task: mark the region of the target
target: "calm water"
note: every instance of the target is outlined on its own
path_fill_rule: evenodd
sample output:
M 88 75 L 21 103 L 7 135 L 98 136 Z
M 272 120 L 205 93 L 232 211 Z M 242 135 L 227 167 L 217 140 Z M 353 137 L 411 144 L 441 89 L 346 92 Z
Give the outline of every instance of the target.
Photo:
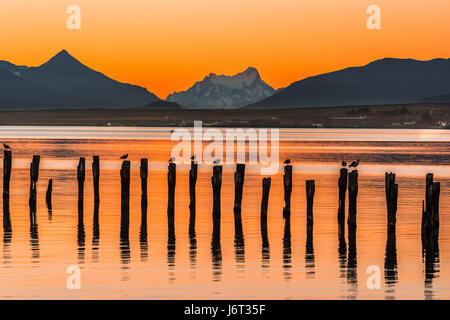
M 222 225 L 219 251 L 211 249 L 212 229 L 212 190 L 210 181 L 212 165 L 200 165 L 197 186 L 197 209 L 196 238 L 189 238 L 189 218 L 188 169 L 181 165 L 177 172 L 175 219 L 175 246 L 168 245 L 167 218 L 167 161 L 174 143 L 169 140 L 170 128 L 114 128 L 0 127 L 0 138 L 13 148 L 13 169 L 11 181 L 10 213 L 13 233 L 2 236 L 0 252 L 0 298 L 51 298 L 74 299 L 84 298 L 187 299 L 450 299 L 450 139 L 448 131 L 414 130 L 370 130 L 292 129 L 280 131 L 280 161 L 291 158 L 294 168 L 290 238 L 282 216 L 283 200 L 282 173 L 272 176 L 268 217 L 268 248 L 263 249 L 260 228 L 261 176 L 256 168 L 247 168 L 242 210 L 245 247 L 235 246 L 233 208 L 234 195 L 233 166 L 224 166 L 222 193 Z M 349 269 L 345 254 L 339 253 L 337 217 L 339 163 L 343 159 L 360 159 L 356 246 L 356 258 Z M 441 182 L 439 255 L 432 274 L 426 274 L 422 256 L 420 231 L 421 205 L 425 190 L 425 175 L 428 171 L 435 174 L 435 181 Z M 395 171 L 399 188 L 396 242 L 398 273 L 385 276 L 384 269 L 386 241 L 386 212 L 384 182 L 384 171 Z M 132 162 L 129 243 L 120 243 L 120 154 L 129 153 Z M 41 167 L 38 185 L 37 229 L 30 232 L 28 201 L 29 183 L 29 164 L 33 154 L 41 154 Z M 150 160 L 147 237 L 141 223 L 139 161 L 143 156 Z M 315 179 L 313 253 L 306 254 L 306 204 L 305 183 L 306 179 Z M 99 155 L 101 160 L 99 231 L 93 229 L 93 194 L 91 164 L 93 154 Z M 80 156 L 87 158 L 83 226 L 78 225 L 76 167 Z M 81 269 L 81 290 L 69 290 L 66 286 L 68 265 L 78 265 Z M 381 290 L 368 290 L 366 268 L 375 264 L 381 268 Z M 49 214 L 45 201 L 47 180 L 53 178 L 53 212 Z

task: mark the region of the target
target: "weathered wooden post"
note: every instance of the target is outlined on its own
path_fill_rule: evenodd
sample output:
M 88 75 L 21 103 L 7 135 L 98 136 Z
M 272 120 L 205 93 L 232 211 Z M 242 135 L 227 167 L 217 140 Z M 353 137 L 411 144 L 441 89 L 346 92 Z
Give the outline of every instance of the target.
M 139 239 L 140 240 L 140 244 L 141 260 L 144 261 L 148 258 L 147 226 L 147 220 L 148 198 L 148 190 L 147 186 L 148 180 L 148 159 L 143 157 L 140 161 L 140 168 L 141 190 L 141 223 Z
M 387 208 L 388 226 L 388 230 L 393 229 L 395 232 L 396 216 L 397 209 L 398 189 L 398 184 L 395 183 L 395 174 L 385 172 L 385 182 L 386 200 Z
M 241 212 L 241 208 L 243 193 L 243 189 L 245 174 L 245 164 L 236 164 L 236 170 L 234 174 L 235 190 L 234 210 L 235 233 L 236 236 L 243 236 L 242 221 Z
M 100 235 L 99 224 L 99 216 L 100 194 L 99 186 L 100 172 L 100 163 L 99 156 L 94 155 L 92 165 L 93 182 L 94 196 L 94 202 L 93 225 L 93 251 L 94 261 L 96 261 L 97 257 L 99 242 Z
M 169 163 L 168 170 L 168 206 L 167 210 L 168 222 L 168 234 L 170 242 L 175 242 L 175 227 L 174 223 L 175 205 L 175 197 L 176 175 L 176 163 Z
M 141 190 L 141 222 L 147 224 L 147 218 L 148 198 L 148 186 L 147 188 L 148 180 L 148 159 L 144 158 L 140 160 L 140 168 Z
M 348 175 L 348 169 L 344 168 L 340 169 L 340 176 L 338 180 L 339 193 L 339 197 L 338 218 L 338 222 L 339 226 L 343 226 L 344 230 L 342 231 L 345 231 L 345 209 L 346 195 Z
M 339 261 L 341 270 L 345 269 L 344 268 L 344 264 L 347 258 L 347 246 L 345 238 L 345 210 L 346 196 L 348 177 L 348 168 L 340 168 L 340 175 L 338 181 L 339 197 L 337 218 L 338 222 L 338 241 L 339 243 L 338 247 Z
M 284 188 L 284 199 L 283 218 L 287 218 L 290 217 L 291 209 L 291 203 L 292 183 L 292 166 L 290 165 L 285 165 L 284 168 L 284 174 L 283 178 Z
M 85 171 L 85 159 L 84 157 L 80 157 L 78 167 L 77 165 L 77 170 L 78 192 L 78 218 L 80 223 L 83 223 L 84 201 L 84 193 Z
M 38 155 L 33 155 L 33 157 L 32 161 L 30 165 L 30 192 L 29 197 L 30 219 L 30 223 L 32 227 L 37 226 L 36 211 L 37 189 L 37 184 L 39 173 L 40 156 Z
M 52 215 L 52 197 L 53 183 L 53 179 L 49 179 L 46 194 L 46 202 L 48 210 L 49 219 L 51 219 Z
M 99 156 L 94 155 L 93 157 L 92 168 L 93 179 L 94 197 L 94 203 L 99 203 L 100 201 L 99 183 L 100 173 L 100 169 Z
M 121 181 L 121 229 L 120 234 L 122 239 L 129 239 L 129 211 L 130 189 L 130 170 L 131 164 L 129 160 L 124 160 L 120 171 Z
M 315 191 L 315 181 L 313 180 L 307 180 L 306 183 L 306 188 L 307 208 L 307 226 L 312 228 L 313 224 L 313 203 Z
M 425 201 L 423 202 L 422 213 L 422 243 L 423 253 L 425 260 L 426 281 L 431 281 L 436 271 L 436 263 L 439 259 L 439 208 L 440 186 L 440 182 L 433 182 L 433 174 L 428 173 L 426 177 L 426 190 Z
M 189 172 L 189 188 L 190 202 L 189 207 L 190 211 L 189 224 L 189 233 L 191 237 L 194 236 L 195 238 L 195 230 L 196 208 L 196 186 L 197 178 L 198 164 L 195 160 L 191 160 L 191 168 Z
M 212 259 L 213 269 L 213 281 L 219 281 L 221 276 L 222 270 L 222 258 L 220 234 L 221 210 L 221 196 L 222 174 L 222 166 L 217 165 L 213 167 L 213 175 L 211 178 L 211 182 L 213 190 L 213 232 L 211 246 Z
M 268 205 L 269 195 L 271 184 L 271 178 L 269 177 L 267 178 L 263 178 L 262 183 L 263 190 L 262 195 L 261 207 L 260 222 L 261 231 L 263 247 L 269 245 L 268 241 L 267 218 Z
M 220 233 L 221 211 L 221 197 L 222 175 L 222 166 L 217 165 L 213 167 L 213 177 L 212 175 L 211 180 L 213 191 L 213 234 L 215 236 L 220 237 Z
M 356 230 L 357 222 L 356 224 L 357 209 L 357 205 L 358 183 L 358 170 L 354 170 L 349 173 L 348 189 L 349 197 L 348 220 L 347 219 L 348 227 Z
M 262 187 L 263 187 L 261 204 L 260 223 L 262 243 L 262 265 L 265 269 L 267 267 L 269 262 L 270 256 L 269 241 L 268 236 L 267 219 L 268 205 L 269 195 L 271 184 L 271 178 L 270 177 L 266 178 L 263 178 L 262 183 Z
M 10 181 L 12 166 L 12 151 L 8 150 L 4 150 L 3 167 L 3 226 L 5 235 L 11 235 L 12 231 L 10 216 L 9 202 L 10 198 Z

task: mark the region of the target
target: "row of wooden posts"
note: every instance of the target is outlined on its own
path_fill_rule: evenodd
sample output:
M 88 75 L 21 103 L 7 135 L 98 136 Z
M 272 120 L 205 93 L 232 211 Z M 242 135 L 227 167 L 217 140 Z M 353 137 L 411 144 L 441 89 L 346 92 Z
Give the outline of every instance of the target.
M 423 252 L 428 268 L 433 268 L 433 262 L 438 254 L 439 214 L 439 204 L 440 186 L 439 182 L 433 182 L 433 174 L 426 174 L 425 199 L 422 206 L 422 235 Z M 358 180 L 358 170 L 353 170 L 349 172 L 347 168 L 341 168 L 338 182 L 339 196 L 337 216 L 338 226 L 338 234 L 340 243 L 345 243 L 345 221 L 346 193 L 348 190 L 348 215 L 347 219 L 349 246 L 356 243 Z M 385 173 L 385 184 L 387 215 L 387 228 L 388 240 L 386 251 L 395 252 L 391 247 L 395 245 L 395 233 L 398 191 L 398 185 L 395 181 L 395 173 Z M 129 233 L 130 170 L 131 166 L 130 161 L 124 160 L 120 169 L 121 185 L 121 238 L 128 239 Z M 234 175 L 235 187 L 234 207 L 235 235 L 237 245 L 243 241 L 243 234 L 241 210 L 245 176 L 245 164 L 237 164 Z M 217 243 L 220 239 L 221 203 L 222 166 L 216 165 L 213 169 L 211 181 L 213 192 L 213 208 L 212 212 L 213 230 L 213 243 Z M 168 163 L 168 203 L 167 210 L 169 243 L 175 243 L 175 229 L 174 225 L 175 207 L 176 163 Z M 9 203 L 10 181 L 12 166 L 12 152 L 4 149 L 3 170 L 3 204 L 4 214 L 3 225 L 5 231 L 11 231 L 11 224 L 9 214 Z M 30 186 L 29 199 L 30 221 L 31 226 L 37 226 L 36 211 L 37 185 L 39 173 L 40 156 L 34 154 L 30 167 Z M 190 214 L 189 221 L 189 236 L 195 235 L 196 201 L 196 187 L 198 164 L 193 160 L 189 173 Z M 271 185 L 271 177 L 264 177 L 262 181 L 262 196 L 260 216 L 261 233 L 263 242 L 267 242 L 267 218 L 269 194 Z M 315 190 L 315 180 L 306 180 L 306 201 L 307 241 L 312 245 L 313 223 L 313 206 Z M 285 165 L 283 178 L 284 196 L 283 219 L 290 221 L 291 211 L 292 177 L 292 165 Z M 140 159 L 142 225 L 147 225 L 147 202 L 148 159 Z M 85 158 L 81 157 L 77 169 L 78 193 L 78 223 L 83 225 L 84 186 L 85 178 Z M 100 200 L 99 184 L 100 174 L 100 163 L 99 156 L 93 156 L 92 168 L 94 191 L 94 226 L 98 226 L 98 211 Z M 49 179 L 46 195 L 46 202 L 51 213 L 52 201 L 53 180 Z M 396 268 L 396 254 L 390 260 L 387 255 L 386 261 L 387 267 Z

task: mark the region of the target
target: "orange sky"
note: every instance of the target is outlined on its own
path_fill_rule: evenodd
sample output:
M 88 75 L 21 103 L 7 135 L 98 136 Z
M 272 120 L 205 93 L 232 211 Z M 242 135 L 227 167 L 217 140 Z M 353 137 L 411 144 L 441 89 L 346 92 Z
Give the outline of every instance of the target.
M 305 77 L 349 66 L 362 65 L 379 58 L 391 57 L 425 59 L 450 57 L 450 1 L 444 0 L 185 0 L 0 0 L 0 59 L 31 66 L 39 65 L 62 49 L 66 49 L 83 63 L 117 80 L 144 86 L 163 99 L 173 91 L 184 90 L 211 72 L 218 74 L 234 74 L 252 65 L 259 70 L 263 79 L 275 88 L 286 86 Z M 82 29 L 74 31 L 66 29 L 66 8 L 72 3 L 81 6 Z M 381 7 L 382 30 L 371 31 L 366 28 L 366 9 L 371 3 Z

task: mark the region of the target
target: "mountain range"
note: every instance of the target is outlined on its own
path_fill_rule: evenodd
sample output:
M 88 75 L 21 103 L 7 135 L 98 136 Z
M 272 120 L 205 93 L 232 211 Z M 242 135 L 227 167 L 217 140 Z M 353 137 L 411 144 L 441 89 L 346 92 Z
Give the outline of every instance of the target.
M 361 67 L 353 67 L 333 72 L 310 77 L 292 84 L 269 97 L 247 107 L 250 108 L 280 108 L 370 105 L 399 104 L 429 102 L 440 102 L 445 103 L 450 102 L 450 59 L 437 59 L 426 61 L 421 61 L 410 59 L 402 59 L 386 58 L 373 62 Z
M 249 67 L 244 71 L 232 76 L 222 75 L 218 75 L 211 73 L 201 81 L 197 82 L 190 88 L 186 91 L 180 92 L 174 92 L 167 97 L 166 101 L 171 102 L 176 102 L 180 105 L 187 108 L 239 108 L 271 96 L 276 91 L 261 79 L 259 72 L 254 67 Z
M 450 103 L 450 59 L 435 59 L 427 61 L 387 58 L 374 61 L 364 66 L 348 68 L 307 78 L 293 83 L 286 87 L 275 90 L 262 79 L 257 69 L 251 67 L 233 76 L 210 74 L 187 90 L 170 94 L 165 101 L 142 87 L 116 81 L 84 65 L 63 49 L 48 61 L 37 67 L 20 66 L 6 61 L 0 61 L 0 109 L 7 110 L 73 108 L 132 108 L 139 107 L 153 109 L 207 108 L 211 109 L 238 108 L 268 109 L 283 108 L 371 105 L 419 103 Z
M 143 87 L 118 82 L 102 74 L 87 67 L 70 55 L 67 51 L 63 50 L 57 54 L 48 61 L 40 66 L 36 67 L 18 66 L 6 61 L 0 61 L 0 107 L 13 109 L 24 108 L 85 108 L 108 107 L 135 107 L 150 104 L 161 100 Z

